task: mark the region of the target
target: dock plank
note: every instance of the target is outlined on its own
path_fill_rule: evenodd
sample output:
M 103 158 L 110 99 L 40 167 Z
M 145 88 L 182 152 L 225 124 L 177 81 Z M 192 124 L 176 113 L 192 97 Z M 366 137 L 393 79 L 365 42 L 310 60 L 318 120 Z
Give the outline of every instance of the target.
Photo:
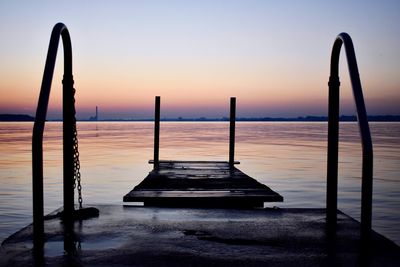
M 247 175 L 235 167 L 230 167 L 228 162 L 218 161 L 160 161 L 158 169 L 152 170 L 146 178 L 123 198 L 123 202 L 143 202 L 147 206 L 177 206 L 226 207 L 262 207 L 264 202 L 283 202 L 283 197 L 265 185 Z

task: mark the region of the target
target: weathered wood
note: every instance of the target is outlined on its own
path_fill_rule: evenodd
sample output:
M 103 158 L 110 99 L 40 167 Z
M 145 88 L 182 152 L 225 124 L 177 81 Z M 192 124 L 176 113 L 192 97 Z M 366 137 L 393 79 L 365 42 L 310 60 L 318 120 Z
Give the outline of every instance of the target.
M 175 163 L 173 164 L 181 163 L 185 163 L 196 164 L 198 163 L 203 164 L 218 164 L 225 165 L 226 163 L 226 161 L 202 161 L 200 160 L 196 161 L 192 161 L 174 160 L 162 160 L 162 162 L 164 165 L 169 164 Z M 154 164 L 154 160 L 149 160 L 148 163 L 150 164 Z M 234 165 L 239 164 L 241 163 L 238 161 L 234 161 Z
M 144 205 L 151 206 L 181 206 L 220 207 L 262 207 L 264 202 L 283 202 L 283 197 L 265 185 L 260 183 L 247 175 L 235 167 L 232 168 L 228 162 L 218 161 L 159 161 L 159 168 L 152 170 L 145 179 L 122 199 L 126 202 L 144 202 Z
M 235 144 L 235 131 L 236 111 L 236 99 L 235 97 L 231 97 L 230 106 L 230 126 L 229 145 L 229 163 L 230 167 L 233 167 L 234 165 Z
M 159 160 L 159 144 L 160 124 L 160 96 L 156 96 L 155 101 L 155 113 L 154 136 L 154 158 L 153 156 L 154 169 L 156 169 L 158 168 Z

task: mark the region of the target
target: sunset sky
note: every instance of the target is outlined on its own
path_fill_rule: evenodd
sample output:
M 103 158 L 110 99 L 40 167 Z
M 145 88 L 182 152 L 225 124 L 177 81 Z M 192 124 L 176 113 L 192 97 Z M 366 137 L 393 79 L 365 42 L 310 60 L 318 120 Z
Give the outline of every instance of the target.
M 73 49 L 77 112 L 80 119 L 92 116 L 97 104 L 102 118 L 151 118 L 153 114 L 154 96 L 161 95 L 162 117 L 218 117 L 227 116 L 229 111 L 229 97 L 237 96 L 237 116 L 242 117 L 271 117 L 317 115 L 327 115 L 327 97 L 330 53 L 336 35 L 343 31 L 349 33 L 354 43 L 368 114 L 373 115 L 391 114 L 400 116 L 400 1 L 352 1 L 346 0 L 324 1 L 247 0 L 239 1 L 98 1 L 10 1 L 0 0 L 0 113 L 18 113 L 34 115 L 36 107 L 52 27 L 58 22 L 64 22 L 70 31 Z M 61 118 L 62 51 L 60 46 L 49 109 L 49 118 Z M 341 64 L 341 113 L 350 115 L 355 113 L 345 57 L 342 53 Z

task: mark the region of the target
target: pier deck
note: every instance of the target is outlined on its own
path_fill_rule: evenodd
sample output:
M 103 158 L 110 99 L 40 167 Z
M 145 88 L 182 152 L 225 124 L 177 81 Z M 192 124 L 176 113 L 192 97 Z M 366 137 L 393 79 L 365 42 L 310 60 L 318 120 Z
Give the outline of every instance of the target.
M 230 167 L 228 162 L 220 161 L 160 161 L 158 168 L 153 169 L 145 179 L 131 191 L 123 197 L 123 202 L 144 202 L 144 206 L 167 206 L 206 207 L 232 207 L 236 208 L 245 207 L 263 207 L 264 202 L 283 202 L 283 197 L 265 185 L 258 182 L 235 167 Z

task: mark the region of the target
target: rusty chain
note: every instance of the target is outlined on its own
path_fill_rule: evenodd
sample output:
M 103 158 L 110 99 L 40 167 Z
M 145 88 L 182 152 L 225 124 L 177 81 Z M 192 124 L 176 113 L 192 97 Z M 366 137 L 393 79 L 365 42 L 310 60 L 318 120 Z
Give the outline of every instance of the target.
M 73 98 L 74 96 L 73 103 L 73 128 L 74 134 L 73 139 L 74 159 L 74 189 L 77 189 L 78 193 L 78 197 L 79 209 L 82 209 L 82 201 L 83 203 L 82 194 L 81 178 L 80 167 L 79 153 L 78 146 L 78 140 L 76 122 L 75 98 L 75 93 L 76 91 L 77 90 L 73 89 Z

